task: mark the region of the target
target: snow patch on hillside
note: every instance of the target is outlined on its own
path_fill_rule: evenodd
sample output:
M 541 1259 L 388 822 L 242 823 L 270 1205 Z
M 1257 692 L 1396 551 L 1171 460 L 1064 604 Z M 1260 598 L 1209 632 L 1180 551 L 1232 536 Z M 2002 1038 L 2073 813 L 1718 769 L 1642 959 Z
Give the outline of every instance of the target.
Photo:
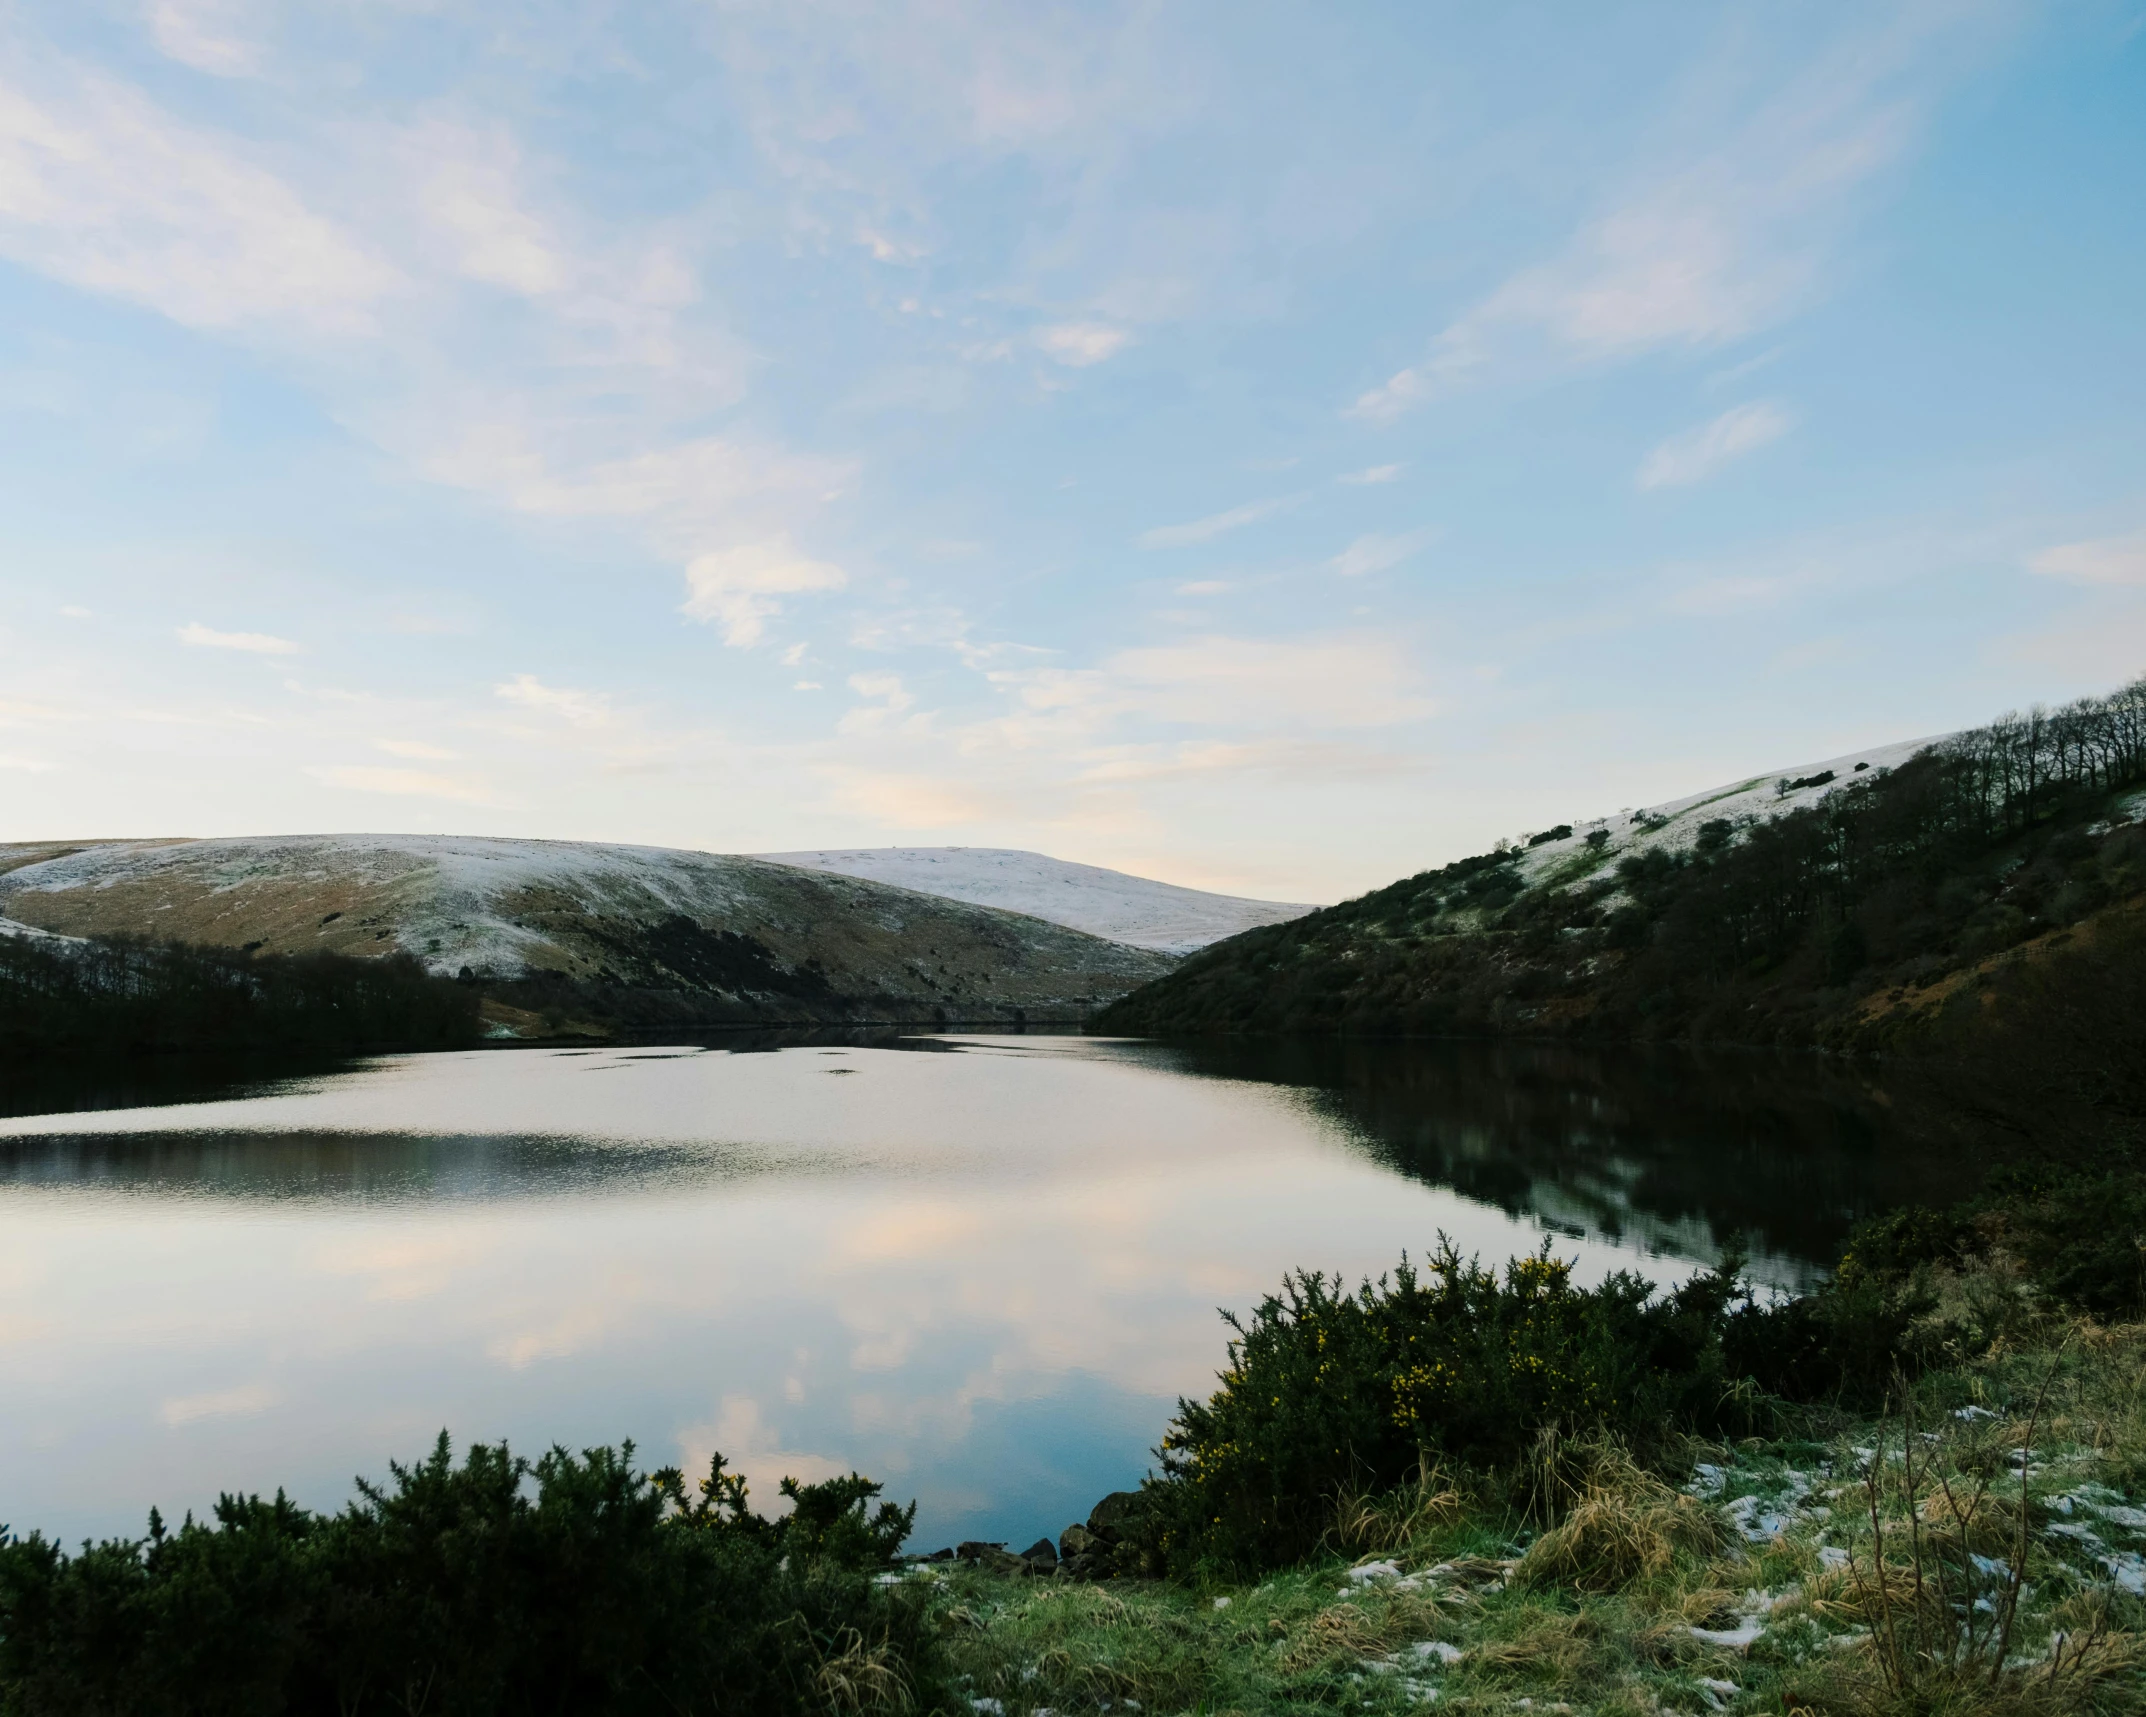
M 1264 901 L 1211 893 L 1019 850 L 945 847 L 823 850 L 752 855 L 766 861 L 841 874 L 976 905 L 1021 913 L 1129 945 L 1183 955 L 1248 929 L 1297 918 L 1315 909 L 1309 905 Z
M 84 939 L 56 934 L 0 915 L 0 936 L 57 945 L 84 946 Z
M 1813 805 L 1856 780 L 1898 766 L 1949 736 L 1943 735 L 1871 747 L 1821 761 L 1771 770 L 1674 801 L 1573 822 L 1571 835 L 1524 849 L 1520 872 L 1530 885 L 1554 881 L 1575 887 L 1610 872 L 1619 858 L 1655 849 L 1681 853 L 1695 845 L 1702 825 L 1721 818 L 1739 824 L 1770 819 Z M 1609 838 L 1593 850 L 1586 845 L 1589 833 L 1603 829 Z M 1811 782 L 1782 794 L 1780 782 Z

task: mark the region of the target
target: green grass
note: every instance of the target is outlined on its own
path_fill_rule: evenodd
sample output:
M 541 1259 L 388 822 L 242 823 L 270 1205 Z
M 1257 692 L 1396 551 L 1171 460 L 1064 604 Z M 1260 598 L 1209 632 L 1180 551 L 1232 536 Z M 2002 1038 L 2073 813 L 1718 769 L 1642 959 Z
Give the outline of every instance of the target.
M 1930 1373 L 1882 1420 L 1812 1411 L 1773 1440 L 1691 1445 L 1651 1474 L 1609 1444 L 1555 1451 L 1536 1490 L 1553 1518 L 1532 1523 L 1488 1487 L 1426 1488 L 1343 1511 L 1328 1555 L 1255 1583 L 1196 1588 L 1159 1582 L 1002 1579 L 966 1569 L 925 1574 L 960 1701 L 1010 1717 L 1083 1713 L 1513 1712 L 1707 1716 L 1721 1712 L 1905 1717 L 1958 1712 L 2123 1715 L 2146 1706 L 2146 1603 L 2124 1583 L 2146 1586 L 2146 1325 L 2109 1328 L 2034 1318 L 1991 1351 Z M 2021 1483 L 2009 1451 L 2031 1443 L 2023 1584 L 2013 1599 L 2007 1573 L 2019 1556 Z M 1986 1601 L 1969 1626 L 1947 1598 Z

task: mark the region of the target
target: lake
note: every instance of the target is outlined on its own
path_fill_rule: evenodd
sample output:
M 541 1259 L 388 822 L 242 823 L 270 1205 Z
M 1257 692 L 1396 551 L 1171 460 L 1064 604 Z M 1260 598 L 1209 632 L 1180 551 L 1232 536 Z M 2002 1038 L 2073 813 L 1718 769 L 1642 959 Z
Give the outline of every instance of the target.
M 89 1076 L 54 1070 L 0 1084 L 0 1522 L 65 1536 L 140 1531 L 149 1506 L 201 1510 L 223 1489 L 275 1490 L 325 1508 L 447 1430 L 524 1450 L 635 1439 L 643 1463 L 702 1469 L 719 1448 L 769 1506 L 777 1479 L 863 1470 L 920 1505 L 917 1548 L 975 1537 L 1028 1543 L 1138 1479 L 1178 1395 L 1208 1390 L 1225 1348 L 1217 1307 L 1246 1308 L 1295 1266 L 1373 1274 L 1446 1234 L 1497 1261 L 1551 1240 L 1590 1279 L 1626 1266 L 1667 1282 L 1741 1239 L 1762 1281 L 1810 1282 L 1853 1222 L 1876 1207 L 1948 1190 L 1959 1164 L 1907 1142 L 1894 1104 L 1850 1073 L 1809 1059 L 1488 1045 L 1152 1044 L 1094 1039 L 874 1034 L 663 1047 L 499 1050 L 384 1058 L 293 1078 L 170 1063 Z

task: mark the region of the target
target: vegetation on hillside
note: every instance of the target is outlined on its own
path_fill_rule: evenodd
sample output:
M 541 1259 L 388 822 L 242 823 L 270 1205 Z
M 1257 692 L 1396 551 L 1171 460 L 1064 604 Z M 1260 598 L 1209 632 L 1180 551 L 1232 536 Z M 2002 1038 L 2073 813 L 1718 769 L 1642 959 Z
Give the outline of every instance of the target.
M 1516 847 L 1459 861 L 1286 924 L 1254 930 L 1211 947 L 1103 1012 L 1096 1029 L 1115 1032 L 1575 1033 L 1879 1048 L 1967 1033 L 1987 994 L 2030 982 L 2016 970 L 2068 943 L 2079 953 L 2064 992 L 2091 1009 L 2091 984 L 2121 981 L 2139 945 L 2138 908 L 2146 887 L 2146 827 L 2128 819 L 2125 801 L 2146 779 L 2146 680 L 2106 697 L 2008 718 L 1929 748 L 1899 768 L 1850 777 L 1813 804 L 1770 819 L 1705 822 L 1682 851 L 1657 844 L 1612 860 L 1602 840 L 1528 883 Z
M 133 940 L 87 941 L 0 936 L 0 1058 L 103 1056 L 168 1049 L 331 1053 L 371 1049 L 424 1049 L 466 1046 L 479 1039 L 479 998 L 471 987 L 430 975 L 410 956 L 362 958 L 325 954 L 286 955 Z
M 1648 1463 L 1612 1439 L 1540 1439 L 1509 1484 L 1460 1466 L 1432 1466 L 1392 1492 L 1334 1496 L 1319 1549 L 1295 1565 L 1256 1576 L 1086 1586 L 958 1573 L 934 1583 L 958 1689 L 975 1711 L 1010 1717 L 1097 1709 L 1157 1713 L 1575 1713 L 1763 1717 L 1933 1717 L 1937 1713 L 2115 1717 L 2146 1707 L 2146 1566 L 2138 1552 L 2146 1463 L 2146 1328 L 2075 1325 L 2048 1315 L 2032 1329 L 1931 1370 L 1868 1415 L 1814 1407 L 1784 1418 L 1765 1436 L 1663 1443 Z M 1952 1281 L 1951 1293 L 2021 1306 L 2018 1283 L 1975 1276 Z

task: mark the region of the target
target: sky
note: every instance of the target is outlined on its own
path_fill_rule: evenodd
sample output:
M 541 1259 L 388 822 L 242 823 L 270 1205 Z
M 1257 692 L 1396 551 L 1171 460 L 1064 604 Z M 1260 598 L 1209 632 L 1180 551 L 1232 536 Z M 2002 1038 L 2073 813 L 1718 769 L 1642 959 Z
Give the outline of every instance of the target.
M 918 844 L 1022 847 L 1228 892 L 1326 902 L 1534 830 L 2110 687 L 2146 667 L 2146 4 L 1352 5 L 919 0 L 0 0 L 0 839 L 362 831 L 494 833 L 747 851 Z

